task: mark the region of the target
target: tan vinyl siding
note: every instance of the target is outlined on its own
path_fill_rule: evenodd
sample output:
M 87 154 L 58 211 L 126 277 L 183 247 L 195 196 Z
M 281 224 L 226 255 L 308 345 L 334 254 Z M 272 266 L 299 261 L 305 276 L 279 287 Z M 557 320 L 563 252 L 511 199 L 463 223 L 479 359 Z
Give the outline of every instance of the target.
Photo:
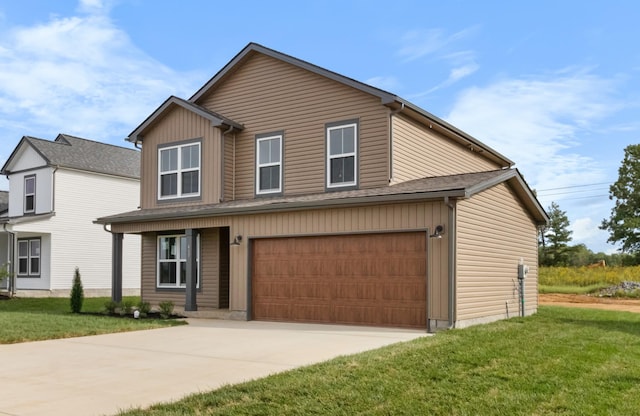
M 155 124 L 144 136 L 141 166 L 142 166 L 141 181 L 141 208 L 151 208 L 178 204 L 182 205 L 218 203 L 221 196 L 221 163 L 222 165 L 220 130 L 212 126 L 210 121 L 180 107 L 176 107 Z M 196 201 L 183 201 L 178 198 L 173 202 L 166 201 L 158 202 L 157 198 L 158 164 L 158 145 L 184 141 L 192 139 L 202 139 L 201 150 L 201 198 Z
M 201 274 L 204 278 L 197 293 L 197 302 L 198 308 L 209 309 L 219 308 L 219 234 L 218 229 L 206 229 L 201 231 L 200 240 L 201 247 L 200 254 L 200 266 Z M 143 261 L 142 266 L 142 287 L 141 292 L 142 300 L 156 307 L 160 302 L 170 300 L 178 308 L 184 308 L 185 300 L 185 289 L 160 289 L 156 288 L 157 278 L 157 255 L 156 250 L 158 233 L 143 233 L 142 242 Z
M 380 99 L 326 78 L 270 57 L 258 54 L 250 58 L 233 74 L 211 93 L 201 98 L 198 104 L 243 124 L 246 129 L 236 135 L 236 199 L 253 198 L 255 185 L 255 135 L 276 131 L 284 131 L 284 191 L 287 195 L 325 192 L 325 124 L 345 120 L 358 119 L 360 144 L 359 182 L 360 188 L 383 186 L 388 183 L 388 110 L 380 103 Z M 230 184 L 229 179 L 225 183 L 225 195 L 231 195 Z
M 435 176 L 477 172 L 500 169 L 501 167 L 475 152 L 443 136 L 432 129 L 402 115 L 394 115 L 392 119 L 393 127 L 393 139 L 392 150 L 393 154 L 392 183 L 397 183 L 419 178 Z
M 194 219 L 186 219 L 164 222 L 151 222 L 132 225 L 113 224 L 113 232 L 131 232 L 154 233 L 161 230 L 193 228 L 197 229 L 230 226 L 230 236 L 243 235 L 242 245 L 230 247 L 230 309 L 236 311 L 246 311 L 247 293 L 248 240 L 253 237 L 336 234 L 355 232 L 416 230 L 428 228 L 432 230 L 438 225 L 447 225 L 448 209 L 441 201 L 420 203 L 394 204 L 375 206 L 274 213 L 231 217 L 218 217 Z M 431 319 L 447 320 L 447 290 L 448 264 L 447 259 L 448 233 L 441 239 L 429 239 L 430 251 L 428 260 L 431 276 L 428 305 Z M 151 252 L 145 251 L 145 265 L 149 262 L 148 258 L 152 256 L 152 264 L 143 270 L 143 282 L 151 280 L 150 273 L 155 280 L 155 251 Z
M 517 316 L 519 312 L 517 270 L 520 257 L 530 269 L 526 280 L 525 295 L 525 309 L 528 315 L 537 310 L 537 230 L 535 224 L 507 184 L 500 184 L 494 187 L 457 204 L 457 321 L 471 320 L 483 317 L 494 317 Z

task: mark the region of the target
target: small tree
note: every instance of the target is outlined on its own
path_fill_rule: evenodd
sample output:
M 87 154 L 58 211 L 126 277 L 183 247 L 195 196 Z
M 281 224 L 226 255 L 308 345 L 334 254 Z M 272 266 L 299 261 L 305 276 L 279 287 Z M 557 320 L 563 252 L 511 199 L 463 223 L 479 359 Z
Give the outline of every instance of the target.
M 541 263 L 546 266 L 565 266 L 569 264 L 570 250 L 568 243 L 572 240 L 571 236 L 572 232 L 569 228 L 570 223 L 565 211 L 562 211 L 557 203 L 553 202 L 548 209 L 549 219 L 550 217 L 549 225 L 541 231 L 542 250 Z
M 76 267 L 75 270 L 70 298 L 70 303 L 72 313 L 80 313 L 83 305 L 84 295 L 79 268 Z

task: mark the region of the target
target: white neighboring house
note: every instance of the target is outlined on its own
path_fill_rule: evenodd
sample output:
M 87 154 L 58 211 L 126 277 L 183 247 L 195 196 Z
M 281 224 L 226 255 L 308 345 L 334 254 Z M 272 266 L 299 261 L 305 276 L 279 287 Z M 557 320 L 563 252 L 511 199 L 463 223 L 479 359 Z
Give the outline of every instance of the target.
M 75 268 L 79 268 L 86 296 L 111 296 L 112 276 L 112 235 L 101 225 L 92 223 L 95 218 L 137 208 L 139 204 L 140 151 L 61 134 L 53 141 L 24 136 L 0 171 L 9 179 L 8 211 L 2 213 L 2 195 L 0 195 L 0 264 L 5 264 L 14 278 L 0 286 L 12 291 L 16 296 L 69 296 Z M 123 242 L 123 257 L 122 289 L 124 295 L 138 295 L 140 288 L 140 236 L 127 235 Z

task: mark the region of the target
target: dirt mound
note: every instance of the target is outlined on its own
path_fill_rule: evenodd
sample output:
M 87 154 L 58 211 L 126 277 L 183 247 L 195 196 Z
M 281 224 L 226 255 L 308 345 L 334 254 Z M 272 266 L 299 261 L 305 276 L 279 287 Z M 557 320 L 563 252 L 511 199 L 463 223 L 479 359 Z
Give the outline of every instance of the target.
M 551 305 L 573 307 L 591 308 L 633 312 L 640 313 L 640 299 L 633 299 L 591 296 L 583 295 L 561 294 L 539 294 L 539 305 Z

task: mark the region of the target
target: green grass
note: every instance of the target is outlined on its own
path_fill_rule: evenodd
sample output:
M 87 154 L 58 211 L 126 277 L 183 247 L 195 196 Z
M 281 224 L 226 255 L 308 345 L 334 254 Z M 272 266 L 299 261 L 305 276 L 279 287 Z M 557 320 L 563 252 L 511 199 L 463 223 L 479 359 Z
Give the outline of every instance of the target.
M 539 285 L 544 286 L 589 286 L 599 284 L 611 286 L 616 285 L 624 281 L 640 281 L 640 266 L 631 266 L 627 267 L 618 266 L 614 267 L 599 268 L 577 267 L 539 267 Z
M 176 403 L 156 405 L 146 410 L 130 410 L 119 414 L 123 416 L 195 415 L 511 415 L 621 415 L 636 414 L 640 408 L 640 314 L 595 310 L 554 307 L 541 307 L 537 315 L 440 333 L 436 335 L 356 355 L 338 358 L 328 362 L 209 392 L 192 395 Z
M 136 320 L 86 314 L 101 312 L 108 298 L 85 298 L 82 314 L 71 314 L 70 309 L 70 302 L 68 298 L 14 298 L 7 300 L 0 300 L 0 344 L 6 344 L 40 340 L 63 338 L 148 329 L 181 324 L 184 322 L 173 320 Z M 139 298 L 135 297 L 124 298 L 136 304 Z

